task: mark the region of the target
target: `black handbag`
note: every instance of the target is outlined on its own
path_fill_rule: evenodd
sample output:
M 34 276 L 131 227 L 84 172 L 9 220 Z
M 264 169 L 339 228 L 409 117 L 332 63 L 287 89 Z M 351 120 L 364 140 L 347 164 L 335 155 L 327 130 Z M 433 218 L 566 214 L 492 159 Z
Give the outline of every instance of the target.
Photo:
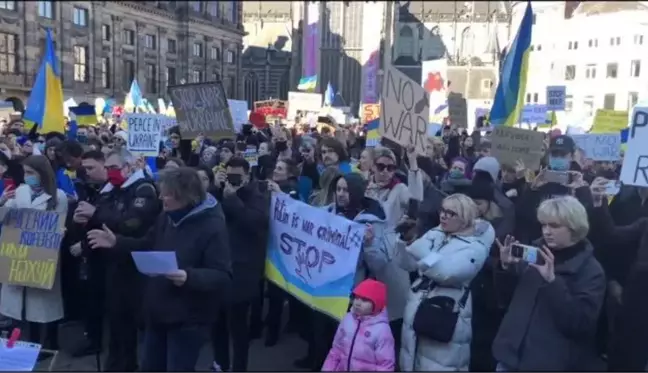
M 413 329 L 418 337 L 426 338 L 443 343 L 447 343 L 451 341 L 457 324 L 460 311 L 465 307 L 469 294 L 470 290 L 467 286 L 459 302 L 448 296 L 437 296 L 422 299 L 415 313 L 413 324 Z M 437 285 L 433 283 L 426 291 L 424 297 Z

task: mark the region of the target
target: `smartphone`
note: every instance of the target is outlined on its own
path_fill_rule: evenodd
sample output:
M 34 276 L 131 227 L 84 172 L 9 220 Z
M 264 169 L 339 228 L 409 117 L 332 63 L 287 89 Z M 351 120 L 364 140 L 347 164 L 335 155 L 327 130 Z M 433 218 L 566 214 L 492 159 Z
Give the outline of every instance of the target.
M 516 258 L 523 260 L 529 263 L 533 263 L 539 265 L 544 265 L 544 259 L 539 252 L 539 248 L 527 245 L 519 244 L 513 244 L 511 250 L 511 255 Z
M 15 189 L 15 183 L 13 179 L 9 178 L 6 178 L 2 181 L 4 181 L 4 188 L 6 189 L 10 187 L 13 189 L 14 187 Z M 1 190 L 0 192 L 1 194 Z
M 566 185 L 564 184 L 569 184 L 570 179 L 570 175 L 567 171 L 562 171 L 546 170 L 544 173 L 544 180 L 547 182 L 556 183 Z

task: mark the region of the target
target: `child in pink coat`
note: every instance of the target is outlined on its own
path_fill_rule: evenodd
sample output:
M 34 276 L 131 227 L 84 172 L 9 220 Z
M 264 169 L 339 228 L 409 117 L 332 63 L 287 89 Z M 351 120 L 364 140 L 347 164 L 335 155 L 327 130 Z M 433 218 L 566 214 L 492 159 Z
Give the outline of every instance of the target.
M 358 284 L 353 293 L 353 303 L 350 311 L 342 320 L 335 335 L 332 347 L 322 367 L 322 371 L 395 371 L 395 354 L 394 339 L 392 335 L 387 314 L 385 309 L 387 293 L 385 284 L 375 280 L 367 279 Z

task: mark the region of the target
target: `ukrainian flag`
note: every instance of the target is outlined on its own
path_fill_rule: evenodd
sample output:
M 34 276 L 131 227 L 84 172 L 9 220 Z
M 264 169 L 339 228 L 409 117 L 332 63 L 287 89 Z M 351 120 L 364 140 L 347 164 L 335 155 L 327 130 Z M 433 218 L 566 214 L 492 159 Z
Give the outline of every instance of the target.
M 78 125 L 84 125 L 95 126 L 97 123 L 97 117 L 96 113 L 95 106 L 87 105 L 71 107 L 70 106 L 69 111 L 75 115 L 75 120 Z
M 126 95 L 124 106 L 124 110 L 129 111 L 135 112 L 135 108 L 142 108 L 143 102 L 143 97 L 139 86 L 135 78 L 133 80 L 130 87 L 129 93 Z
M 167 116 L 176 118 L 176 114 L 172 103 L 170 103 L 167 107 L 165 113 Z
M 367 133 L 366 134 L 366 142 L 365 147 L 375 147 L 380 145 L 381 136 L 379 132 L 379 118 L 373 120 L 368 122 L 366 126 Z
M 164 99 L 160 98 L 158 98 L 158 110 L 159 114 L 165 114 L 167 109 L 166 106 Z
M 299 91 L 300 90 L 304 91 L 311 90 L 315 90 L 315 89 L 317 85 L 317 75 L 314 76 L 301 78 L 297 87 Z
M 499 83 L 496 92 L 493 105 L 490 114 L 490 121 L 492 126 L 495 127 L 502 125 L 507 126 L 511 126 L 517 123 L 524 104 L 523 98 L 526 90 L 526 86 L 530 48 L 532 37 L 532 31 L 533 15 L 531 3 L 527 1 L 527 6 L 518 31 L 516 36 L 505 58 Z
M 56 55 L 51 34 L 51 30 L 47 29 L 46 33 L 45 54 L 42 62 L 37 74 L 28 102 L 27 108 L 23 116 L 25 121 L 30 128 L 35 124 L 39 124 L 39 132 L 43 134 L 51 132 L 56 132 L 65 133 L 64 118 L 64 106 L 63 93 L 61 81 L 60 67 Z

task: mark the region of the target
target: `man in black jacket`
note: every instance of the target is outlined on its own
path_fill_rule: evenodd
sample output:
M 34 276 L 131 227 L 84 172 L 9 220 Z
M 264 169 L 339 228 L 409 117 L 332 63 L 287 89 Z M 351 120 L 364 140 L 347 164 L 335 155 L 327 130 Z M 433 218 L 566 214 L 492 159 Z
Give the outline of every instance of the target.
M 129 237 L 142 237 L 156 220 L 161 208 L 156 189 L 150 180 L 146 178 L 142 170 L 135 170 L 135 158 L 125 150 L 111 152 L 106 158 L 105 164 L 108 182 L 101 191 L 95 207 L 86 202 L 80 202 L 75 212 L 75 221 L 86 225 L 87 230 L 98 229 L 105 225 L 115 233 Z M 128 252 L 107 252 L 102 254 L 106 267 L 106 302 L 109 327 L 109 339 L 108 354 L 105 371 L 135 371 L 137 367 L 137 333 L 139 308 L 141 301 L 141 276 L 136 270 L 132 258 Z
M 269 199 L 261 193 L 258 186 L 249 182 L 250 165 L 243 157 L 233 157 L 225 164 L 227 179 L 217 194 L 225 214 L 231 250 L 233 273 L 233 293 L 229 303 L 222 313 L 213 329 L 212 338 L 215 362 L 222 370 L 247 371 L 249 340 L 249 315 L 252 301 L 259 296 L 259 284 L 263 279 L 268 226 Z M 233 341 L 233 360 L 230 367 L 229 346 L 230 334 Z

